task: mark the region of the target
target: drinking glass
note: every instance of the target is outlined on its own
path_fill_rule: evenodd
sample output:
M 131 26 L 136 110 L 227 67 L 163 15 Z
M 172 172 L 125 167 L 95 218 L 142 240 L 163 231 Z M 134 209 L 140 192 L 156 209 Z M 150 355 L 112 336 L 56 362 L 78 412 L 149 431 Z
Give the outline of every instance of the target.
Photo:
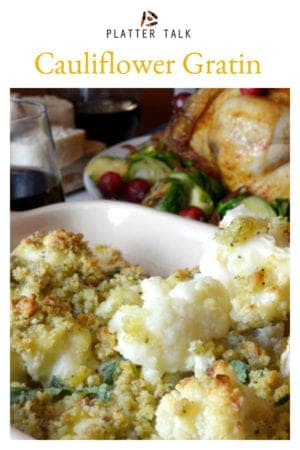
M 11 210 L 20 211 L 31 209 L 50 204 L 64 201 L 64 196 L 62 188 L 61 179 L 57 163 L 55 146 L 53 140 L 46 108 L 43 104 L 35 101 L 27 101 L 17 98 L 11 98 L 10 120 L 10 170 Z
M 82 88 L 80 89 L 59 89 L 51 90 L 50 93 L 71 100 L 75 106 L 75 117 L 76 127 L 84 129 L 88 139 L 101 141 L 110 146 L 123 141 L 130 139 L 135 136 L 140 121 L 141 111 L 139 97 L 139 93 L 137 89 L 110 88 Z

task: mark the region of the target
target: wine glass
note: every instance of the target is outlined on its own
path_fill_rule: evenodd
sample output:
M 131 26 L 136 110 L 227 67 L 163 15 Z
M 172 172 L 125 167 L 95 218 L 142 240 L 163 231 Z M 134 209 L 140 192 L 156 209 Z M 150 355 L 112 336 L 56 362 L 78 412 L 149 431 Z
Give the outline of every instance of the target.
M 26 101 L 21 98 L 15 98 L 11 97 L 10 124 L 10 178 L 11 200 L 11 210 L 20 211 L 31 209 L 50 204 L 64 201 L 64 196 L 62 188 L 61 179 L 57 163 L 55 146 L 53 140 L 46 108 L 43 104 L 35 101 Z
M 67 99 L 73 102 L 75 107 L 75 117 L 76 127 L 85 130 L 87 139 L 101 141 L 110 146 L 115 144 L 132 138 L 135 136 L 140 120 L 141 112 L 138 89 L 128 88 L 129 89 L 119 88 L 72 88 L 68 89 L 59 89 L 51 90 L 50 93 Z

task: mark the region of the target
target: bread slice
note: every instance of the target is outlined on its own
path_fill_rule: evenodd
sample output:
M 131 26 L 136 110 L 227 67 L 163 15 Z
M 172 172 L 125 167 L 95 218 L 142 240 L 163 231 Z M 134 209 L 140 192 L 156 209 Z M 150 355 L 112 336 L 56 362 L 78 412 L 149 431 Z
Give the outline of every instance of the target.
M 44 96 L 29 96 L 21 97 L 25 100 L 37 101 L 43 103 L 46 107 L 51 126 L 56 125 L 62 126 L 66 128 L 75 128 L 75 116 L 74 107 L 73 103 L 65 99 L 56 96 L 50 95 L 46 95 Z
M 85 155 L 85 130 L 82 129 L 66 128 L 59 126 L 52 126 L 52 131 L 53 139 L 55 144 L 58 164 L 60 168 L 66 167 Z
M 106 148 L 106 144 L 100 141 L 88 140 L 86 140 L 85 143 L 85 155 L 89 157 L 91 157 L 101 152 Z

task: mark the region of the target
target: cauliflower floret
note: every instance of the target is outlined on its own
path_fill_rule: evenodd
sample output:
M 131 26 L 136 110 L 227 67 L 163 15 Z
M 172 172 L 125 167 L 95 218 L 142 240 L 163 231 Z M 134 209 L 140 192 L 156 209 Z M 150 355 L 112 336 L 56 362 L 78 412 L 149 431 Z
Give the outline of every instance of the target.
M 95 362 L 91 350 L 91 335 L 88 329 L 81 327 L 72 320 L 58 317 L 53 317 L 51 325 L 45 324 L 34 324 L 28 327 L 22 338 L 19 338 L 17 333 L 14 340 L 15 354 L 21 357 L 22 361 L 26 368 L 27 372 L 33 380 L 48 385 L 54 376 L 59 378 L 69 385 L 76 385 L 85 380 L 95 366 Z M 14 357 L 11 364 L 14 365 Z
M 289 257 L 287 248 L 287 224 L 276 217 L 270 221 L 249 217 L 236 217 L 220 231 L 212 242 L 206 242 L 200 266 L 201 270 L 180 270 L 166 279 L 155 277 L 141 280 L 144 276 L 140 268 L 128 266 L 117 250 L 100 245 L 94 254 L 80 235 L 61 229 L 48 233 L 37 233 L 23 240 L 13 253 L 12 260 L 11 341 L 12 379 L 25 385 L 28 399 L 12 405 L 13 424 L 36 438 L 51 439 L 280 439 L 288 439 L 289 355 L 284 321 L 288 311 Z M 74 393 L 55 400 L 47 390 L 54 377 L 69 388 L 74 388 Z M 95 387 L 100 383 L 106 384 L 108 397 L 104 399 L 91 396 L 84 391 L 86 386 Z M 112 381 L 105 380 L 105 368 L 114 365 Z M 193 377 L 182 380 L 187 372 L 193 372 Z M 31 384 L 29 380 L 38 383 L 38 390 Z
M 111 319 L 115 312 L 123 305 L 139 305 L 141 302 L 140 294 L 138 285 L 129 286 L 120 286 L 115 288 L 111 290 L 105 301 L 101 302 L 94 314 L 107 320 Z
M 42 260 L 47 262 L 52 266 L 56 266 L 66 264 L 66 266 L 70 260 L 74 264 L 74 256 L 83 263 L 86 258 L 91 257 L 92 254 L 87 245 L 83 240 L 83 234 L 75 234 L 62 229 L 57 229 L 51 232 L 38 232 L 22 240 L 21 242 L 13 252 L 13 255 L 16 256 L 28 264 L 38 262 Z
M 269 352 L 274 353 L 280 344 L 284 336 L 284 322 L 280 322 L 261 328 L 257 328 L 253 333 L 253 339 L 260 345 Z
M 189 355 L 189 347 L 191 342 L 199 339 L 203 341 L 224 337 L 230 328 L 230 319 L 229 314 L 230 304 L 227 292 L 219 282 L 209 277 L 204 277 L 198 274 L 194 279 L 178 283 L 175 287 L 171 288 L 167 281 L 159 277 L 152 277 L 141 282 L 143 306 L 127 305 L 120 308 L 109 323 L 109 331 L 117 333 L 118 344 L 116 349 L 126 358 L 143 367 L 143 373 L 146 378 L 153 380 L 165 373 L 189 370 L 193 369 L 193 363 Z
M 219 351 L 212 341 L 204 343 L 199 340 L 191 343 L 189 348 L 191 365 L 193 365 L 193 371 L 196 378 L 198 378 L 209 369 L 216 359 L 216 353 Z
M 80 233 L 76 234 L 59 228 L 50 232 L 38 232 L 21 241 L 12 254 L 13 268 L 12 272 L 13 280 L 12 288 L 14 296 L 27 296 L 31 294 L 41 295 L 50 286 L 56 295 L 60 295 L 70 282 L 72 284 L 70 294 L 74 288 L 78 292 L 83 284 L 85 288 L 89 286 L 93 287 L 98 285 L 110 273 L 129 264 L 122 258 L 120 252 L 110 247 L 100 246 L 95 254 L 91 251 Z
M 273 236 L 267 234 L 268 230 L 268 222 L 250 217 L 238 217 L 233 219 L 230 225 L 219 231 L 214 239 L 205 245 L 200 260 L 200 270 L 203 275 L 212 276 L 221 282 L 228 290 L 231 299 L 232 307 L 231 316 L 239 329 L 243 329 L 264 326 L 275 320 L 285 320 L 289 310 L 289 249 L 278 245 Z
M 238 382 L 231 368 L 223 361 L 217 361 L 207 375 L 203 374 L 199 380 L 193 377 L 181 380 L 173 391 L 162 398 L 156 412 L 156 429 L 160 437 L 164 439 L 258 439 L 266 438 L 272 422 L 273 412 L 269 402 L 257 397 L 254 391 Z

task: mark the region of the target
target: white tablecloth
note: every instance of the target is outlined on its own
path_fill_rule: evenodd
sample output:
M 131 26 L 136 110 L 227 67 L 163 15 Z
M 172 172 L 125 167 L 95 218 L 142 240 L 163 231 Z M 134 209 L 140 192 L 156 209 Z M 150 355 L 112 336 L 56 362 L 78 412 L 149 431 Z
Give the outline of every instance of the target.
M 78 191 L 74 193 L 68 194 L 65 199 L 67 201 L 65 202 L 81 201 L 85 201 L 89 200 L 93 201 L 96 199 L 93 199 L 91 195 L 84 189 L 85 190 Z

